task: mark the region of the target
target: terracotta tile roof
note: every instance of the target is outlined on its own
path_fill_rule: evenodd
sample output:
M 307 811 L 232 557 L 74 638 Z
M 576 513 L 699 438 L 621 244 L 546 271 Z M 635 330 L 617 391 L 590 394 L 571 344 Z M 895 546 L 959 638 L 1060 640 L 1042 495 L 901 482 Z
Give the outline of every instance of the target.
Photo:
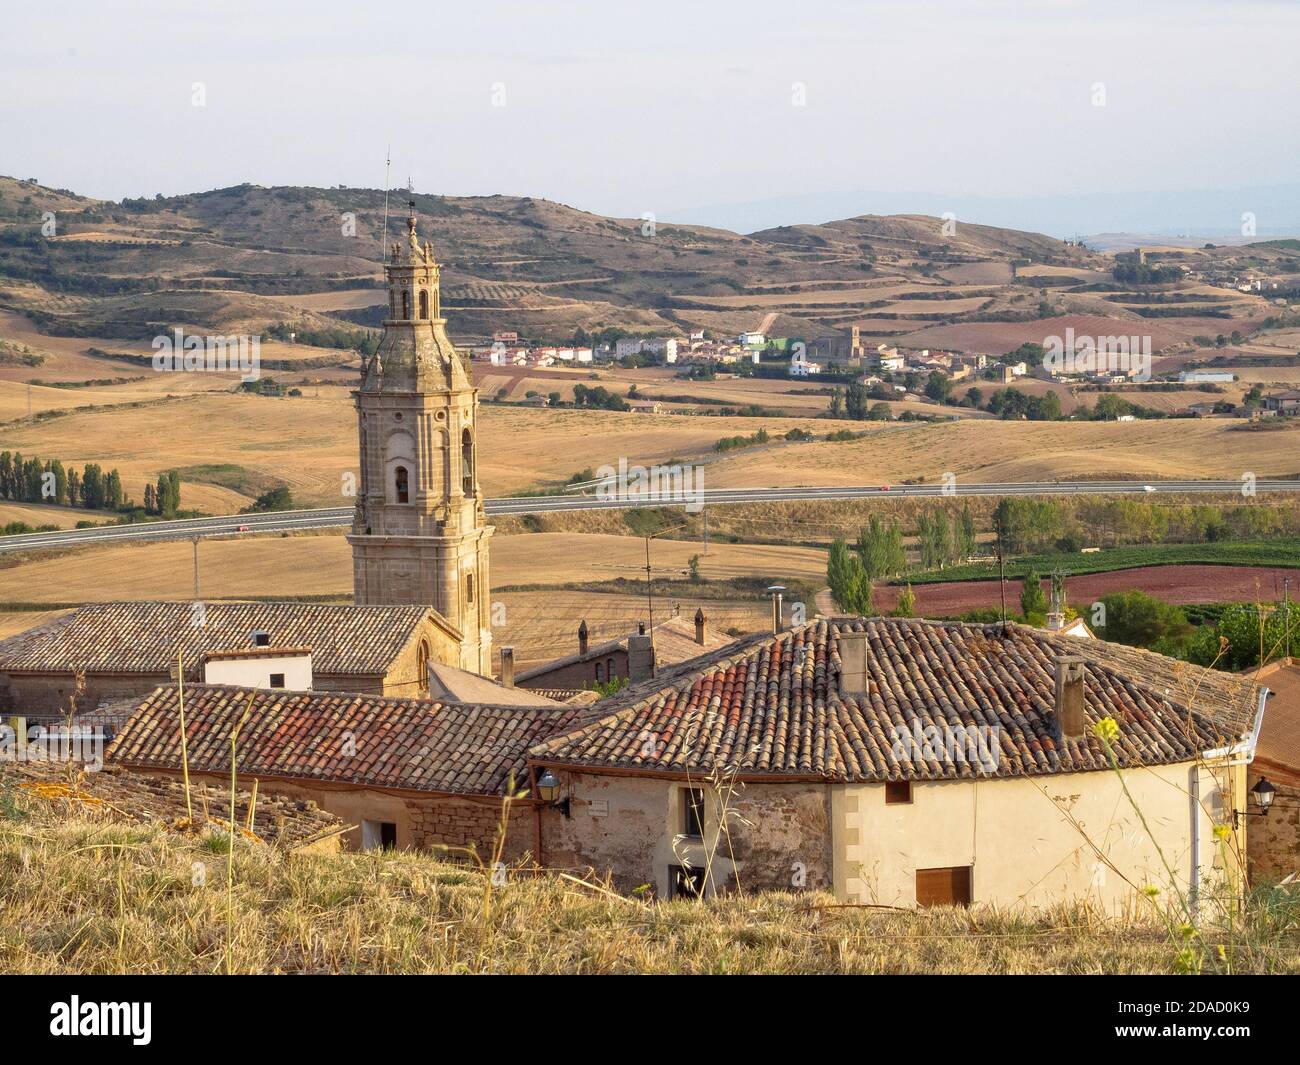
M 255 658 L 298 657 L 311 654 L 311 649 L 307 647 L 288 647 L 255 646 L 251 647 L 214 649 L 202 652 L 202 661 L 241 660 Z
M 254 704 L 237 742 L 237 772 L 242 778 L 264 776 L 451 793 L 501 795 L 511 772 L 523 784 L 527 749 L 544 737 L 572 726 L 572 707 L 501 707 L 315 691 L 289 692 L 232 687 L 185 686 L 188 761 L 192 772 L 230 772 L 230 734 L 243 716 L 251 693 Z M 105 761 L 134 768 L 181 768 L 177 689 L 163 685 L 146 697 L 105 752 Z
M 1256 672 L 1249 673 L 1250 677 L 1269 688 L 1271 692 L 1256 749 L 1256 757 L 1277 766 L 1300 773 L 1300 665 L 1294 659 L 1271 664 Z
M 48 624 L 0 642 L 0 671 L 71 671 L 165 674 L 174 663 L 177 645 L 184 649 L 188 675 L 198 678 L 200 655 L 212 651 L 228 651 L 241 646 L 252 647 L 251 632 L 264 630 L 278 646 L 310 647 L 315 674 L 372 675 L 385 673 L 430 611 L 422 606 L 357 606 L 296 603 L 204 602 L 202 627 L 195 624 L 196 609 L 191 602 L 143 602 L 92 603 Z
M 695 640 L 694 620 L 683 616 L 669 619 L 654 626 L 653 631 L 656 664 L 661 667 L 672 665 L 694 658 L 710 650 L 728 646 L 734 642 L 731 638 L 720 634 L 706 626 L 704 645 Z M 543 676 L 557 669 L 581 662 L 600 658 L 614 650 L 626 651 L 631 634 L 627 634 L 598 644 L 590 645 L 586 654 L 574 653 L 516 673 L 516 683 Z
M 1108 768 L 1103 746 L 1090 727 L 1107 715 L 1118 723 L 1117 758 L 1122 766 L 1178 762 L 1245 736 L 1252 726 L 1260 688 L 1248 680 L 1097 640 L 1083 640 L 1018 625 L 1002 626 L 876 618 L 819 620 L 775 636 L 753 637 L 589 708 L 577 727 L 535 745 L 530 757 L 545 763 L 677 773 L 706 772 L 717 766 L 735 767 L 746 777 L 780 776 L 845 781 L 1033 775 Z M 927 759 L 917 743 L 910 754 L 897 740 L 932 726 L 954 730 L 958 725 L 995 727 L 999 755 L 992 771 L 969 759 Z M 1055 718 L 1055 661 L 1065 655 L 1086 660 L 1085 708 L 1088 730 L 1082 738 L 1061 739 Z M 866 632 L 869 692 L 863 697 L 840 697 L 840 630 Z

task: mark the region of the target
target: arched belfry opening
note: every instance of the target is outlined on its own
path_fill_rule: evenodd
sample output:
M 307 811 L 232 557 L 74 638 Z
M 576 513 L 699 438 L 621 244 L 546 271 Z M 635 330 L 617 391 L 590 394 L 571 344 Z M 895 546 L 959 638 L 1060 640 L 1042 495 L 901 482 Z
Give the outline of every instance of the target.
M 406 466 L 397 466 L 395 469 L 395 499 L 397 503 L 402 504 L 409 503 L 409 474 Z
M 429 299 L 427 290 L 421 289 L 419 293 L 419 318 L 426 321 L 429 317 Z
M 474 495 L 474 454 L 472 433 L 467 427 L 462 434 L 461 462 L 462 470 L 462 492 L 466 495 Z
M 402 313 L 401 317 L 405 320 L 410 318 L 410 295 L 408 291 L 403 290 L 401 298 L 402 308 Z

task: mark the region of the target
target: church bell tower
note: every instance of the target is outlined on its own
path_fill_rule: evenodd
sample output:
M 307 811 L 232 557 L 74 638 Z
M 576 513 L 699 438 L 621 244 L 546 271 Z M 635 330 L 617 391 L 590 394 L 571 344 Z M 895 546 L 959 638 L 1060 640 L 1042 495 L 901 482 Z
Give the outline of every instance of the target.
M 357 605 L 416 604 L 431 606 L 447 624 L 449 642 L 459 643 L 458 661 L 448 650 L 434 655 L 448 664 L 483 675 L 491 675 L 491 647 L 488 544 L 493 529 L 487 525 L 477 478 L 477 391 L 461 358 L 448 337 L 440 311 L 439 266 L 428 243 L 418 240 L 413 205 L 405 240 L 394 243 L 385 263 L 389 308 L 379 349 L 364 364 L 360 386 L 353 394 L 358 415 L 360 450 L 360 483 L 350 541 L 354 565 L 354 600 Z

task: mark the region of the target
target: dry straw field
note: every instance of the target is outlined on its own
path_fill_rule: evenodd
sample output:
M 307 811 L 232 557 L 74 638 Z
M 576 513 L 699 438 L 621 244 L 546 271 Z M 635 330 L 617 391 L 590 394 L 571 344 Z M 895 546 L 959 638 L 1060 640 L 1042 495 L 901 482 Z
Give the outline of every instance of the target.
M 1145 913 L 1108 920 L 1085 906 L 1038 915 L 976 909 L 905 912 L 841 906 L 824 893 L 737 894 L 711 901 L 659 901 L 618 895 L 584 875 L 512 869 L 503 884 L 473 864 L 456 865 L 429 854 L 378 851 L 338 854 L 280 853 L 258 842 L 238 837 L 227 879 L 228 838 L 218 830 L 198 837 L 174 834 L 159 826 L 108 823 L 71 817 L 29 793 L 2 791 L 0 800 L 0 970 L 14 974 L 195 973 L 787 973 L 1156 973 L 1181 971 L 1281 973 L 1300 972 L 1295 896 L 1259 896 L 1232 927 L 1204 926 L 1191 942 L 1174 942 L 1164 925 Z

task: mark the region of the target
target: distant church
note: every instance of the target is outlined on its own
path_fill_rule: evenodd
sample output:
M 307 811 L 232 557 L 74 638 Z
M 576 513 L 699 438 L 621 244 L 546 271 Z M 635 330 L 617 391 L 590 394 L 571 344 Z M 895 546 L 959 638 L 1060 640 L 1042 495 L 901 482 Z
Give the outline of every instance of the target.
M 478 393 L 461 357 L 447 335 L 440 307 L 440 268 L 428 243 L 420 243 L 413 214 L 405 241 L 395 242 L 385 264 L 390 309 L 379 348 L 364 366 L 360 388 L 353 393 L 358 416 L 360 450 L 360 485 L 350 540 L 354 567 L 354 602 L 358 605 L 424 604 L 437 612 L 442 644 L 431 649 L 434 660 L 490 677 L 492 664 L 488 562 L 488 541 L 494 529 L 487 525 L 476 469 Z

